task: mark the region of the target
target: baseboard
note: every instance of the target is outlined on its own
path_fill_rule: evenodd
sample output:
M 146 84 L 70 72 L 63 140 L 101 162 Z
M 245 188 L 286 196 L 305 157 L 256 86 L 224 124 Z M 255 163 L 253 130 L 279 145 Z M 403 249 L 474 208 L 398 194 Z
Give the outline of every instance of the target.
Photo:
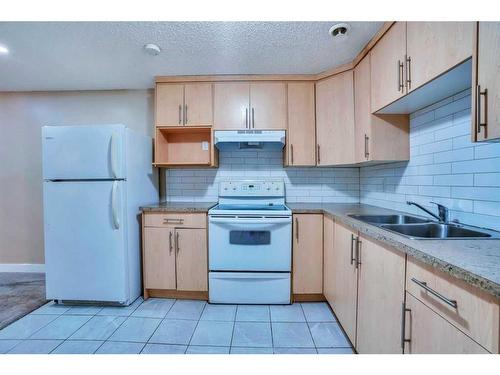
M 45 273 L 45 264 L 24 264 L 6 263 L 2 263 L 4 264 L 0 264 L 0 272 L 12 272 L 33 273 Z

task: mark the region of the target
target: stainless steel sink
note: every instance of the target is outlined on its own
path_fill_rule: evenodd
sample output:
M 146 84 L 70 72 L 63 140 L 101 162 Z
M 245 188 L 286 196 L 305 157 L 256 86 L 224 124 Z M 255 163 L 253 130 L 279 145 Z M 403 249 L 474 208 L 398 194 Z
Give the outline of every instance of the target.
M 362 215 L 350 214 L 349 217 L 365 222 L 372 224 L 378 225 L 383 224 L 408 224 L 423 223 L 430 222 L 430 220 L 425 219 L 408 215 Z
M 460 225 L 429 222 L 431 223 L 403 225 L 399 224 L 384 224 L 379 227 L 401 234 L 410 238 L 419 239 L 461 239 L 484 238 L 489 238 L 493 237 L 495 232 L 480 229 L 476 228 L 472 229 Z

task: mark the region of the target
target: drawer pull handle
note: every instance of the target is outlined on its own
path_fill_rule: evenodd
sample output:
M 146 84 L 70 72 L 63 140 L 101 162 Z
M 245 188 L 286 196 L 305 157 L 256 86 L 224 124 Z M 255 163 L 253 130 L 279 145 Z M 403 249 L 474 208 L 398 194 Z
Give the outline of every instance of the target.
M 174 223 L 183 224 L 184 219 L 176 219 L 164 218 L 163 221 L 164 224 L 170 223 Z
M 412 278 L 411 281 L 418 285 L 425 290 L 444 302 L 452 307 L 456 309 L 458 305 L 456 300 L 451 300 L 429 287 L 426 282 L 417 280 L 418 279 Z
M 402 309 L 401 334 L 401 347 L 403 354 L 405 347 L 405 343 L 411 343 L 411 338 L 406 338 L 406 313 L 409 312 L 411 313 L 411 309 L 406 308 L 406 306 L 404 302 L 402 304 Z

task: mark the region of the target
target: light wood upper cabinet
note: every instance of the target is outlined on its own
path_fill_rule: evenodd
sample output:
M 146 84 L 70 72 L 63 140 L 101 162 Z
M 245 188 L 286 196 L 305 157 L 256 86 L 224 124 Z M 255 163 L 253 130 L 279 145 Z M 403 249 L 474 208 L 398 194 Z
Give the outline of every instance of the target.
M 296 83 L 288 83 L 287 91 L 288 121 L 288 129 L 287 156 L 286 161 L 288 166 L 316 166 L 315 114 L 315 87 L 313 82 L 298 82 Z
M 293 294 L 319 294 L 323 293 L 323 214 L 294 214 L 293 219 Z
M 370 64 L 370 55 L 368 55 L 354 68 L 355 119 L 355 159 L 356 163 L 372 161 L 400 161 L 409 160 L 409 116 L 405 115 L 374 115 L 371 113 L 370 80 L 371 75 Z
M 250 84 L 246 82 L 227 82 L 223 83 L 214 83 L 214 129 L 219 130 L 232 130 L 247 129 L 248 127 L 250 114 L 249 111 L 249 106 Z
M 406 92 L 404 81 L 404 67 L 406 51 L 406 22 L 396 22 L 378 42 L 370 52 L 371 60 L 371 101 L 372 113 L 382 108 L 403 96 Z
M 183 291 L 208 291 L 207 258 L 207 233 L 205 229 L 183 229 L 177 228 L 175 234 L 177 257 L 176 255 L 177 275 L 177 289 Z
M 187 126 L 211 126 L 213 123 L 213 102 L 212 83 L 191 83 L 185 85 L 185 94 L 184 123 Z
M 362 236 L 359 245 L 359 258 L 358 303 L 356 348 L 359 354 L 366 354 L 370 353 L 379 354 L 387 353 L 392 354 L 402 353 L 401 340 L 402 305 L 404 301 L 405 287 L 405 257 L 402 253 L 392 250 Z
M 457 329 L 446 320 L 410 294 L 406 293 L 406 307 L 409 311 L 405 312 L 406 316 L 405 338 L 410 341 L 405 344 L 404 352 L 411 354 L 487 354 L 488 352 L 478 344 Z
M 476 77 L 473 78 L 473 101 L 472 105 L 473 121 L 473 130 L 472 128 L 473 139 L 479 141 L 500 138 L 500 22 L 479 22 L 477 26 L 477 42 L 474 59 L 474 63 L 477 71 Z
M 254 129 L 270 129 L 285 130 L 287 126 L 286 84 L 282 82 L 252 82 L 250 85 L 250 117 L 249 128 Z
M 324 166 L 355 163 L 354 122 L 354 95 L 353 72 L 351 70 L 336 75 L 330 78 L 321 81 L 316 84 L 316 128 L 317 150 L 317 166 Z
M 327 279 L 329 280 L 328 293 L 325 297 L 332 307 L 340 322 L 351 342 L 355 345 L 356 333 L 357 293 L 358 272 L 354 260 L 353 262 L 356 233 L 348 229 L 341 224 L 335 223 L 333 247 L 331 254 L 328 258 L 329 265 Z
M 175 268 L 176 266 L 173 240 L 174 232 L 173 228 L 144 227 L 144 243 L 143 266 L 144 287 L 148 289 L 176 289 L 176 275 Z
M 408 92 L 414 90 L 472 56 L 473 48 L 473 22 L 407 22 L 407 52 L 406 71 L 405 78 Z
M 184 96 L 184 84 L 157 84 L 155 93 L 156 95 L 155 103 L 156 111 L 156 126 L 183 126 Z

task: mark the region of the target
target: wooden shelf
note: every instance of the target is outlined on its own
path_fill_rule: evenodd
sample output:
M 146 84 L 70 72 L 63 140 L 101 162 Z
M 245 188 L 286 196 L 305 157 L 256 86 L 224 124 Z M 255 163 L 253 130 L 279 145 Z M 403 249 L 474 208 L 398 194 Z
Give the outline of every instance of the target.
M 192 166 L 215 166 L 214 157 L 213 137 L 211 127 L 157 127 L 155 137 L 155 160 L 154 165 L 159 167 Z

